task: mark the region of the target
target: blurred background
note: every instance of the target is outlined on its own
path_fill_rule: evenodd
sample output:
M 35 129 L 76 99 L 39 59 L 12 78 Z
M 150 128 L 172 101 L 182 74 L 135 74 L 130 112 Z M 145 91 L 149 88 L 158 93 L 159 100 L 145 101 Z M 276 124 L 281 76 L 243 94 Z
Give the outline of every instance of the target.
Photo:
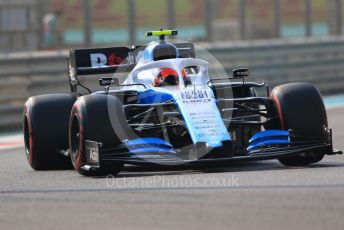
M 0 0 L 0 7 L 0 51 L 7 52 L 28 50 L 59 49 L 81 46 L 96 46 L 126 44 L 146 41 L 144 35 L 144 31 L 160 28 L 177 28 L 180 32 L 179 38 L 189 40 L 214 42 L 219 41 L 303 37 L 317 37 L 342 34 L 343 22 L 341 0 L 63 0 Z
M 20 125 L 22 106 L 27 97 L 45 93 L 68 92 L 69 88 L 67 78 L 67 49 L 76 48 L 129 45 L 150 42 L 143 36 L 147 30 L 156 30 L 161 27 L 179 30 L 178 39 L 196 42 L 215 56 L 229 73 L 235 67 L 247 67 L 251 69 L 252 81 L 266 81 L 272 87 L 286 82 L 307 81 L 316 84 L 324 95 L 344 94 L 344 21 L 342 0 L 62 0 L 0 0 L 0 131 L 18 129 Z M 93 83 L 98 82 L 92 79 Z

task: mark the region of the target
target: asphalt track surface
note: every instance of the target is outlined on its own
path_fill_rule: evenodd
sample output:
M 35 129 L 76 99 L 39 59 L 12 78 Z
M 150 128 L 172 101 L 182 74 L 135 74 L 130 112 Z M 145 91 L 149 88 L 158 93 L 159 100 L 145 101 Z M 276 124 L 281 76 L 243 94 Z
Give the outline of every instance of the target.
M 39 172 L 31 170 L 26 161 L 22 147 L 16 149 L 0 151 L 0 229 L 103 229 L 252 229 L 344 229 L 344 156 L 326 156 L 322 162 L 309 167 L 288 168 L 281 166 L 276 160 L 261 162 L 234 164 L 214 169 L 176 168 L 166 171 L 159 169 L 147 169 L 140 167 L 129 167 L 116 178 L 90 178 L 82 177 L 72 170 Z M 335 148 L 344 149 L 344 108 L 330 108 L 328 112 L 330 125 L 333 129 Z

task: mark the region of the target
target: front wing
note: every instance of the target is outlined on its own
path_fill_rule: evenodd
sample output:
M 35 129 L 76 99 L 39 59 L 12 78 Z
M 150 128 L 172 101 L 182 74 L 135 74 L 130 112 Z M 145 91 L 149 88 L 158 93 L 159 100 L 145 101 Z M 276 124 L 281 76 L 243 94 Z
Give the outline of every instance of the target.
M 308 144 L 291 144 L 287 146 L 273 147 L 251 151 L 250 151 L 245 155 L 235 156 L 215 157 L 217 156 L 198 158 L 200 159 L 185 160 L 161 145 L 159 150 L 156 149 L 151 151 L 148 149 L 139 153 L 134 153 L 124 146 L 114 149 L 109 149 L 105 150 L 101 149 L 101 143 L 91 142 L 86 141 L 86 149 L 87 159 L 92 159 L 91 161 L 86 163 L 86 167 L 91 168 L 99 168 L 103 162 L 124 162 L 125 164 L 142 165 L 199 165 L 213 165 L 236 161 L 251 161 L 275 159 L 282 157 L 296 155 L 304 153 L 317 152 L 325 153 L 328 155 L 342 154 L 342 151 L 334 150 L 331 143 L 315 142 Z

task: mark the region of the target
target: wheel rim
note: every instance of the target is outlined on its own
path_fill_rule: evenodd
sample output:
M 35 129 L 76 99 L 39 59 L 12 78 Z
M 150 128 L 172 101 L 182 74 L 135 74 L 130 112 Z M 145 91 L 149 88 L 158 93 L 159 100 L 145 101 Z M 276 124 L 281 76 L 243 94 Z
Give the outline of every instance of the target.
M 24 139 L 25 149 L 26 157 L 29 158 L 30 150 L 30 130 L 27 116 L 25 116 L 24 125 Z
M 80 143 L 80 133 L 79 122 L 77 117 L 74 117 L 73 119 L 71 135 L 71 154 L 73 159 L 76 159 L 79 153 Z

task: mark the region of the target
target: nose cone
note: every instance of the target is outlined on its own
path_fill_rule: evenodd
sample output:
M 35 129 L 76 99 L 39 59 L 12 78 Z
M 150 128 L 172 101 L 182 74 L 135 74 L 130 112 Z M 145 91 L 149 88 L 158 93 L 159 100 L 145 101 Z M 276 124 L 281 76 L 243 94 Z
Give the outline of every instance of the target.
M 215 101 L 213 93 L 211 89 L 202 86 L 198 87 L 188 87 L 178 92 L 176 97 L 176 101 L 178 105 L 180 111 L 184 119 L 186 125 L 189 131 L 191 137 L 194 144 L 201 143 L 205 143 L 209 147 L 214 148 L 223 146 L 223 142 L 232 140 L 231 139 L 226 126 L 223 121 Z

